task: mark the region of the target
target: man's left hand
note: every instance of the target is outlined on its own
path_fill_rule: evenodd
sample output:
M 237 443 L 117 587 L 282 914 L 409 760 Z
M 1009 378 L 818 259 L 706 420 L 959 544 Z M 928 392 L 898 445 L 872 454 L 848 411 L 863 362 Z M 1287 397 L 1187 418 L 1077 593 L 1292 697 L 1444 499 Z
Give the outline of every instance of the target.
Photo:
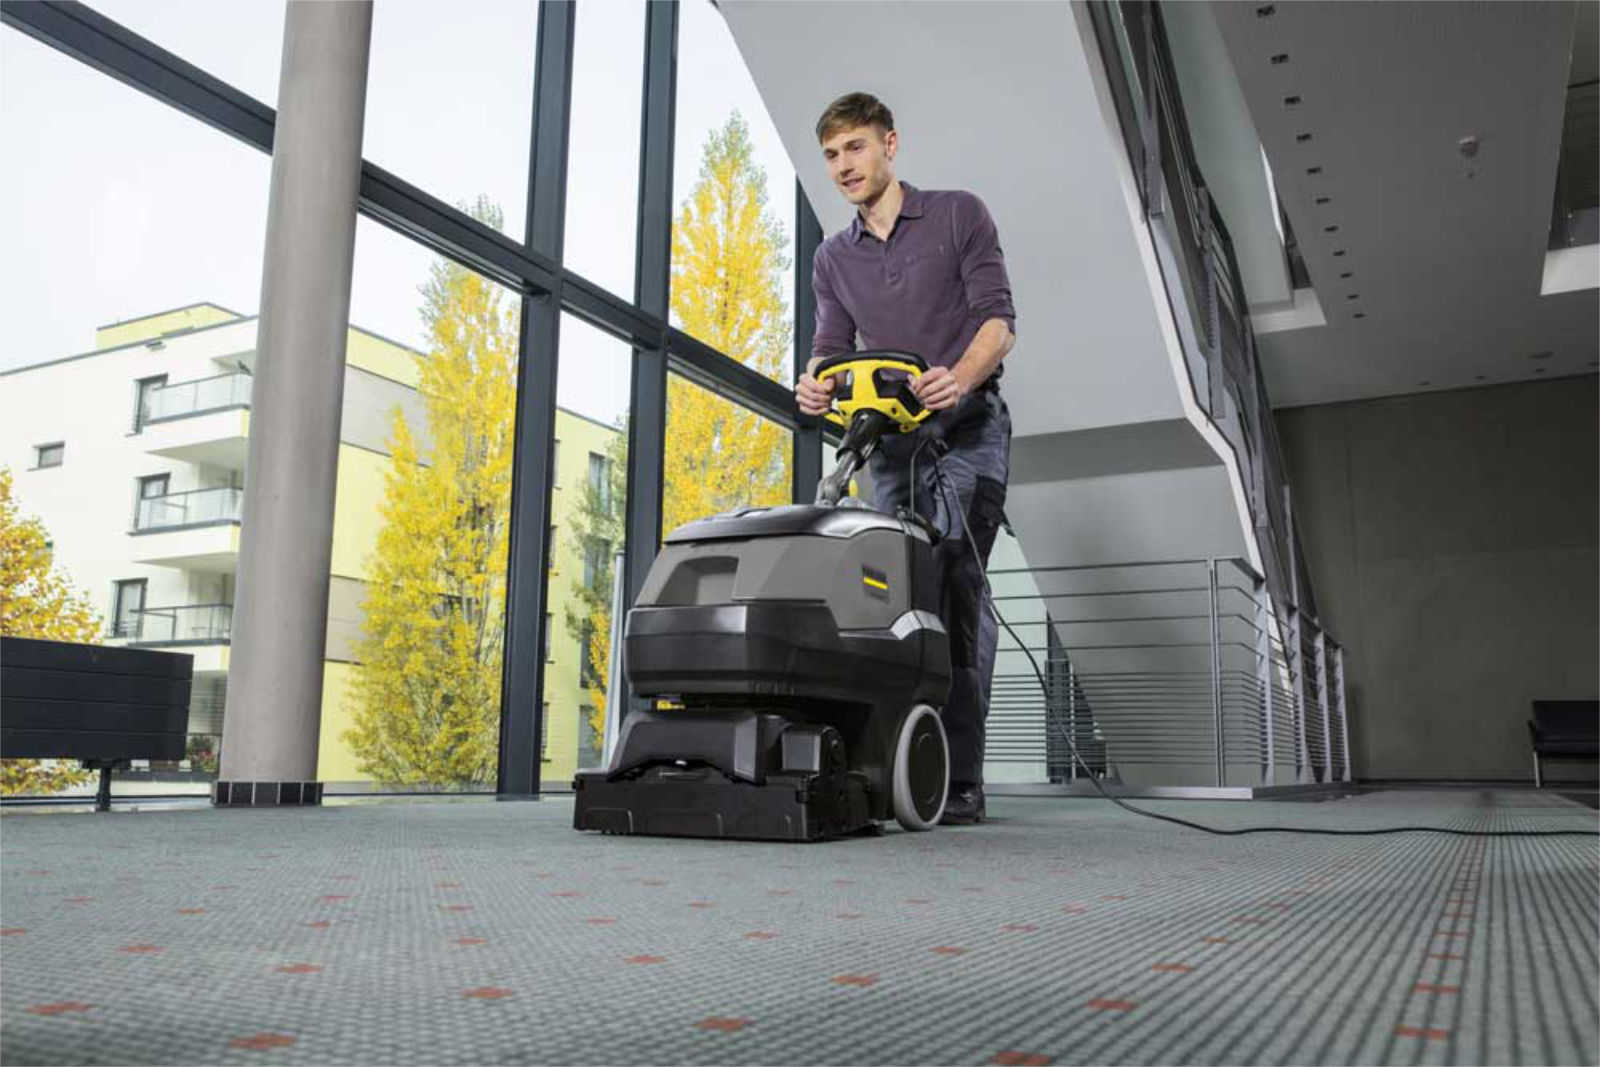
M 946 367 L 936 365 L 911 384 L 911 389 L 925 407 L 931 410 L 940 410 L 954 407 L 968 391 L 959 378 Z

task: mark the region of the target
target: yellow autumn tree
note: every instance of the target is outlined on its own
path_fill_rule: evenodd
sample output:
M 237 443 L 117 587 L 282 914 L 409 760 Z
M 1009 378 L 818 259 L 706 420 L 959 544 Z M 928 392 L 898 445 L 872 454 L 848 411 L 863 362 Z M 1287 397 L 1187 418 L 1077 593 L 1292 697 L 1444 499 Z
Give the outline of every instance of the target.
M 680 206 L 674 224 L 670 307 L 675 326 L 768 377 L 781 378 L 791 346 L 791 322 L 784 290 L 788 243 L 784 227 L 768 209 L 767 176 L 755 160 L 748 125 L 736 110 L 721 127 L 710 132 L 703 146 L 697 180 Z M 669 379 L 664 471 L 663 529 L 669 531 L 691 520 L 742 505 L 774 505 L 790 502 L 790 437 L 787 429 L 674 374 Z M 596 747 L 600 744 L 610 660 L 610 561 L 593 589 L 574 583 L 579 605 L 566 616 L 569 632 L 587 643 L 592 666 L 589 694 Z M 576 529 L 586 549 L 597 540 L 620 544 L 620 516 L 604 514 L 586 499 Z M 620 486 L 610 499 L 622 499 Z
M 493 783 L 497 766 L 516 381 L 518 310 L 513 294 L 452 261 L 438 261 L 421 290 L 429 353 L 416 359 L 426 429 L 415 428 L 395 409 L 377 549 L 370 563 L 362 633 L 353 651 L 359 666 L 353 688 L 353 727 L 344 734 L 363 772 L 386 784 L 431 787 L 479 787 Z M 469 213 L 498 230 L 503 223 L 500 209 L 480 196 Z
M 736 110 L 721 128 L 710 132 L 703 147 L 698 178 L 678 212 L 673 231 L 671 310 L 676 326 L 766 377 L 780 377 L 790 350 L 791 322 L 783 289 L 789 242 L 783 226 L 768 210 L 767 177 L 755 161 L 748 125 Z M 663 530 L 671 530 L 688 521 L 737 506 L 785 504 L 790 500 L 789 433 L 785 428 L 676 375 L 669 380 Z
M 0 635 L 98 645 L 103 623 L 88 600 L 52 562 L 48 532 L 37 518 L 24 515 L 14 497 L 14 478 L 9 468 L 0 467 Z M 0 759 L 0 795 L 46 795 L 92 781 L 94 773 L 78 769 L 66 761 L 26 759 Z

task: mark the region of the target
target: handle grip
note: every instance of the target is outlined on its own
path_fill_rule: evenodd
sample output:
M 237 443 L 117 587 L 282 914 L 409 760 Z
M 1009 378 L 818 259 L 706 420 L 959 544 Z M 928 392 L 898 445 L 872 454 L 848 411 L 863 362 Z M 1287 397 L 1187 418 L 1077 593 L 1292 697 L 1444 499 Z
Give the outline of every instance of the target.
M 908 382 L 920 379 L 929 368 L 926 362 L 917 354 L 896 350 L 870 350 L 844 353 L 826 358 L 817 365 L 814 375 L 819 382 L 838 377 L 848 388 L 848 395 L 836 395 L 834 405 L 823 417 L 847 429 L 857 411 L 866 410 L 878 411 L 889 417 L 901 432 L 910 432 L 931 414 L 921 403 L 908 386 Z M 906 379 L 892 381 L 878 378 L 879 372 L 885 370 L 905 373 Z

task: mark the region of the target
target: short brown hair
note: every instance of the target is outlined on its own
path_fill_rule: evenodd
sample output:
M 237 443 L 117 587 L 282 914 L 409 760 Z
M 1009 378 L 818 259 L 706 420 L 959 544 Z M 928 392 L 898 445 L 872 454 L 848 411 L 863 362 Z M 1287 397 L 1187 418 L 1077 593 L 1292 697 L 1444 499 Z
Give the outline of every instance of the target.
M 876 127 L 881 135 L 894 131 L 894 120 L 890 109 L 873 95 L 863 92 L 853 92 L 836 99 L 824 111 L 816 126 L 816 131 L 819 143 L 840 130 L 870 125 Z

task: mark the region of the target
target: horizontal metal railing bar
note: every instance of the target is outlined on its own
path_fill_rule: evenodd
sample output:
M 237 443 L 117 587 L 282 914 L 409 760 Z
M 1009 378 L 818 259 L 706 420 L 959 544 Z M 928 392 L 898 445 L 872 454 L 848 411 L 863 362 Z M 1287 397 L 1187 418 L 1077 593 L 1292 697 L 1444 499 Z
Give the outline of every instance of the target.
M 232 378 L 251 378 L 251 373 L 240 370 L 235 370 L 202 377 L 174 382 L 169 382 L 153 388 L 151 393 L 180 389 L 209 382 Z
M 1119 563 L 1108 563 L 989 569 L 988 574 L 995 575 L 1061 573 L 1088 571 L 1136 569 L 1150 567 L 1206 565 L 1211 561 L 1207 558 L 1141 561 Z
M 1169 560 L 1137 561 L 1117 563 L 1086 564 L 994 569 L 989 571 L 990 575 L 1056 573 L 1105 570 L 1120 570 L 1168 566 L 1203 566 L 1213 563 L 1231 565 L 1254 582 L 1260 582 L 1264 580 L 1247 561 L 1239 557 L 1209 557 L 1204 558 Z
M 1096 651 L 1110 651 L 1132 649 L 1165 648 L 1212 648 L 1211 642 L 1207 641 L 1194 642 L 1114 644 L 1096 645 L 1075 645 L 1071 647 L 1071 652 Z M 1029 651 L 1040 651 L 1040 649 L 1014 645 L 1007 647 L 998 647 L 997 652 L 1020 652 L 1025 648 Z M 1222 646 L 1232 646 L 1252 650 L 1252 645 L 1239 641 L 1223 641 Z
M 1211 680 L 1208 671 L 1205 678 L 1169 677 L 1131 673 L 1116 675 L 1097 673 L 1075 673 L 1070 676 L 1079 686 L 1090 684 L 1116 686 L 1147 683 L 1174 686 L 1204 687 L 1209 690 Z M 1037 686 L 1039 680 L 1030 673 L 1023 671 L 1000 671 L 994 676 L 996 680 L 1022 681 Z M 1252 686 L 1260 686 L 1252 671 L 1231 669 L 1221 674 L 1224 678 L 1242 681 Z M 1068 676 L 1063 672 L 1054 683 L 1064 689 L 1068 682 Z M 1122 681 L 1104 681 L 1109 678 L 1126 679 Z
M 1106 590 L 1102 591 L 1084 590 L 1066 592 L 1006 594 L 992 597 L 995 602 L 1042 601 L 1097 597 L 1162 595 L 1175 594 L 1210 594 L 1209 586 L 1185 587 L 1142 588 L 1127 590 Z M 1245 596 L 1252 604 L 1257 603 L 1250 594 L 1237 587 L 1221 586 L 1218 593 L 1234 592 Z

